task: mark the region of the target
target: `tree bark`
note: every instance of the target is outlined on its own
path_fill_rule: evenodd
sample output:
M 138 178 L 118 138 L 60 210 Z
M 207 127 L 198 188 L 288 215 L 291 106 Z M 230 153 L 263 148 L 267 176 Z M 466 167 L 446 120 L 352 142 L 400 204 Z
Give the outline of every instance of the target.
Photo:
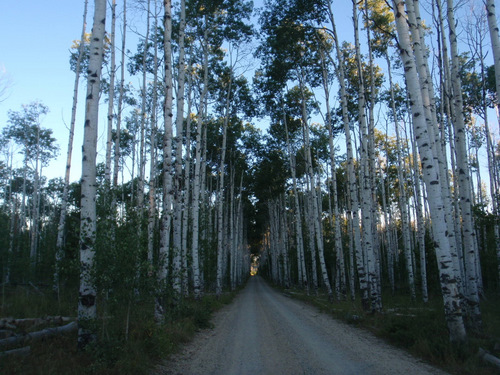
M 440 276 L 441 288 L 443 295 L 445 314 L 449 330 L 451 341 L 465 341 L 466 335 L 462 314 L 459 290 L 452 269 L 453 262 L 451 258 L 449 236 L 447 229 L 440 184 L 441 184 L 438 168 L 435 162 L 428 129 L 423 105 L 421 89 L 418 78 L 414 58 L 414 54 L 410 42 L 410 37 L 408 25 L 405 15 L 404 0 L 393 0 L 393 9 L 395 17 L 399 44 L 399 52 L 404 64 L 406 80 L 411 100 L 410 101 L 414 127 L 418 145 L 424 179 L 427 190 L 433 230 L 435 248 Z
M 64 231 L 66 220 L 68 201 L 72 155 L 74 132 L 75 127 L 79 85 L 80 78 L 81 62 L 83 56 L 84 46 L 83 40 L 84 41 L 86 29 L 86 21 L 88 4 L 88 0 L 84 0 L 83 22 L 77 61 L 76 66 L 71 116 L 69 134 L 67 153 L 65 172 L 63 191 L 61 201 L 61 211 L 57 230 L 56 251 L 54 277 L 54 290 L 59 293 L 59 286 L 60 281 L 59 276 L 60 269 L 59 267 L 64 255 L 63 244 L 64 246 Z
M 91 274 L 94 264 L 96 229 L 96 154 L 98 127 L 98 120 L 101 72 L 104 53 L 104 44 L 106 13 L 106 0 L 95 0 L 95 7 L 90 52 L 85 113 L 84 140 L 82 151 L 82 158 L 80 236 L 80 279 L 78 313 L 78 345 L 81 350 L 89 343 L 97 340 L 90 323 L 97 318 L 96 301 L 96 286 Z

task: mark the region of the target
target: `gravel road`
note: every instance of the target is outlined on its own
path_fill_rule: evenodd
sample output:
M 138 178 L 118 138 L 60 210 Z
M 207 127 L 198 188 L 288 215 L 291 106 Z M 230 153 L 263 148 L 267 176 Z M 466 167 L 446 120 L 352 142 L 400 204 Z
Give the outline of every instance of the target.
M 259 276 L 250 279 L 245 289 L 241 291 L 232 303 L 216 313 L 213 320 L 214 328 L 199 332 L 192 343 L 187 345 L 182 352 L 166 361 L 155 370 L 155 374 L 181 375 L 243 375 L 248 374 L 279 375 L 312 374 L 344 375 L 437 374 L 444 375 L 445 373 L 426 364 L 397 349 L 390 346 L 366 332 L 337 321 L 302 302 L 286 297 L 270 287 Z

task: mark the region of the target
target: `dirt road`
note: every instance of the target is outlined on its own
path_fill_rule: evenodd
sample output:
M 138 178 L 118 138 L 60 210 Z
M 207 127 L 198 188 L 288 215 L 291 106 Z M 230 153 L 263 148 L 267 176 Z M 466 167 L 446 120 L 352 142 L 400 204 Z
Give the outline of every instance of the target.
M 368 333 L 334 320 L 330 317 L 299 301 L 286 297 L 270 287 L 259 277 L 253 277 L 248 283 L 247 287 L 237 296 L 233 303 L 217 313 L 213 321 L 215 328 L 201 332 L 196 337 L 181 353 L 163 364 L 155 374 L 184 375 L 234 375 L 257 374 L 271 375 L 318 374 L 339 375 L 350 374 L 354 375 L 427 374 L 446 374 L 421 362 L 401 351 L 391 347 Z

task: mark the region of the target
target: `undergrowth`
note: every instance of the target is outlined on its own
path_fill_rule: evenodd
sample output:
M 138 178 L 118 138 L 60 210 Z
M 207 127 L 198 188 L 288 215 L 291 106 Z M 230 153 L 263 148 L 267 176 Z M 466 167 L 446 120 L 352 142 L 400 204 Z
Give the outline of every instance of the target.
M 24 357 L 0 357 L 0 374 L 10 375 L 51 374 L 56 375 L 63 374 L 82 375 L 86 374 L 107 375 L 137 375 L 149 373 L 154 365 L 179 349 L 182 344 L 188 342 L 198 330 L 210 327 L 212 313 L 231 301 L 235 294 L 229 292 L 218 299 L 211 295 L 204 296 L 199 302 L 188 297 L 176 304 L 171 304 L 163 325 L 157 325 L 153 318 L 154 304 L 152 299 L 126 304 L 119 308 L 108 302 L 100 301 L 101 311 L 97 324 L 98 338 L 96 343 L 88 346 L 84 351 L 77 350 L 77 332 L 48 339 L 43 342 L 32 343 L 30 354 Z M 50 290 L 41 291 L 17 287 L 5 290 L 0 309 L 0 318 L 5 317 L 23 318 L 28 317 L 40 317 L 52 315 L 76 316 L 76 296 L 69 293 L 62 295 L 59 302 Z
M 329 302 L 326 293 L 320 292 L 316 295 L 311 294 L 307 295 L 303 290 L 295 289 L 287 289 L 282 291 L 290 297 L 302 300 L 317 307 L 323 312 L 347 323 L 368 330 L 388 342 L 398 347 L 403 348 L 415 356 L 450 373 L 460 375 L 492 375 L 500 373 L 497 368 L 481 359 L 478 354 L 479 348 L 483 348 L 495 356 L 500 357 L 500 301 L 496 295 L 492 295 L 484 299 L 481 305 L 483 324 L 483 332 L 469 333 L 467 344 L 452 344 L 449 340 L 449 335 L 444 316 L 442 301 L 439 296 L 433 296 L 428 303 L 410 301 L 410 297 L 398 295 L 394 296 L 389 295 L 383 297 L 384 305 L 383 313 L 364 313 L 359 298 L 354 301 L 349 300 Z

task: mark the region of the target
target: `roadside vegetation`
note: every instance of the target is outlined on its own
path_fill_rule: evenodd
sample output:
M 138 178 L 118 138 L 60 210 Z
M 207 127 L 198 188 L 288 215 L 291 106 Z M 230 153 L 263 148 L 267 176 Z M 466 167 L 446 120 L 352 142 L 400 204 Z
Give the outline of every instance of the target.
M 454 343 L 450 342 L 443 309 L 442 299 L 439 294 L 431 294 L 428 302 L 412 301 L 408 295 L 400 294 L 384 296 L 385 305 L 382 312 L 373 314 L 367 313 L 363 310 L 360 299 L 329 302 L 327 293 L 323 291 L 307 294 L 303 289 L 291 288 L 280 288 L 285 295 L 304 301 L 315 306 L 321 311 L 349 324 L 369 331 L 393 345 L 404 349 L 413 355 L 439 368 L 456 375 L 493 375 L 499 373 L 499 368 L 483 360 L 479 354 L 480 348 L 495 356 L 500 358 L 500 302 L 497 295 L 493 294 L 484 297 L 480 307 L 483 314 L 483 331 L 470 334 L 467 343 Z
M 212 313 L 232 301 L 235 293 L 223 293 L 219 299 L 212 295 L 205 295 L 199 302 L 191 298 L 184 298 L 181 303 L 168 303 L 173 307 L 167 312 L 164 324 L 158 326 L 152 318 L 151 312 L 154 307 L 154 301 L 146 299 L 132 304 L 125 309 L 118 309 L 109 302 L 103 305 L 97 324 L 98 339 L 96 343 L 88 346 L 85 350 L 79 351 L 76 344 L 77 335 L 76 331 L 29 344 L 30 354 L 23 356 L 11 356 L 0 358 L 0 373 L 6 375 L 21 374 L 25 375 L 36 374 L 92 374 L 121 375 L 132 374 L 137 375 L 150 373 L 154 366 L 178 350 L 182 345 L 190 340 L 198 330 L 210 327 Z M 0 321 L 8 317 L 25 318 L 32 317 L 55 316 L 76 317 L 77 307 L 75 303 L 76 296 L 68 291 L 62 293 L 59 302 L 51 289 L 36 289 L 29 285 L 5 288 L 4 296 L 0 309 Z M 45 328 L 38 326 L 25 330 L 17 330 L 16 335 Z

